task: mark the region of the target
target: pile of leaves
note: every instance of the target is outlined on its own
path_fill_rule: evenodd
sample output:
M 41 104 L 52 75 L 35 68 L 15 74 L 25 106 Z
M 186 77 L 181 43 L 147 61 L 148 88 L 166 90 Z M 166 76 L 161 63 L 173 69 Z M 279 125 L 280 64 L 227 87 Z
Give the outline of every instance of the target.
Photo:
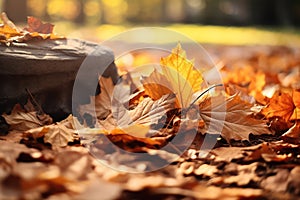
M 32 97 L 24 107 L 17 104 L 10 114 L 1 115 L 10 127 L 10 132 L 0 137 L 0 199 L 125 199 L 153 198 L 166 199 L 172 198 L 205 199 L 216 199 L 225 198 L 236 199 L 267 198 L 292 199 L 300 196 L 300 183 L 298 178 L 300 174 L 299 158 L 300 148 L 300 85 L 300 58 L 291 50 L 283 49 L 278 52 L 271 50 L 270 54 L 257 54 L 250 58 L 231 59 L 227 56 L 219 56 L 222 62 L 219 66 L 225 85 L 206 85 L 202 72 L 196 69 L 193 62 L 187 58 L 180 44 L 166 57 L 161 58 L 159 69 L 154 69 L 149 76 L 142 77 L 138 86 L 132 79 L 132 73 L 125 72 L 119 83 L 115 86 L 110 78 L 100 77 L 101 94 L 91 98 L 89 103 L 78 108 L 79 115 L 75 117 L 71 115 L 63 121 L 54 123 L 51 117 L 42 111 L 43 105 L 37 105 Z M 177 150 L 191 142 L 179 155 L 174 149 L 162 149 L 180 134 L 180 142 L 176 144 Z M 290 59 L 278 67 L 282 53 L 286 54 Z M 4 36 L 6 42 L 19 35 L 8 34 Z M 120 149 L 130 152 L 144 154 L 122 154 Z M 205 147 L 207 138 L 210 144 Z M 141 173 L 127 173 L 129 171 Z
M 49 23 L 44 23 L 40 20 L 34 17 L 30 16 L 27 19 L 27 25 L 28 26 L 23 29 L 22 29 L 18 27 L 10 20 L 9 19 L 5 13 L 3 12 L 1 15 L 2 24 L 0 24 L 0 43 L 4 44 L 8 46 L 13 42 L 27 42 L 34 39 L 42 40 L 49 39 L 63 39 L 64 37 L 59 36 L 53 33 L 53 31 L 54 25 L 53 25 Z

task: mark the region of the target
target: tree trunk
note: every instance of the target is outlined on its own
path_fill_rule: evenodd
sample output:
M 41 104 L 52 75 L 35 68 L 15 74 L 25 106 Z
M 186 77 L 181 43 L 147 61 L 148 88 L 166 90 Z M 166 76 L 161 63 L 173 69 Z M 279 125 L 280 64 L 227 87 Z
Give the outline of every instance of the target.
M 3 11 L 7 13 L 8 16 L 13 22 L 18 23 L 22 23 L 26 22 L 27 18 L 27 0 L 4 0 Z

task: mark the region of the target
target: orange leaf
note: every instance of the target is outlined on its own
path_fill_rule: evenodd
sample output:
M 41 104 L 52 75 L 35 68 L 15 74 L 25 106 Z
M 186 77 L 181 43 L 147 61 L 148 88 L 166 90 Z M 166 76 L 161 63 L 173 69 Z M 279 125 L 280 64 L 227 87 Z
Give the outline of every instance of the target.
M 291 117 L 293 114 L 295 107 L 292 96 L 291 95 L 287 93 L 282 93 L 278 92 L 273 95 L 273 96 L 270 100 L 270 102 L 268 106 L 262 110 L 262 114 L 263 114 L 268 118 L 276 117 L 280 117 L 286 121 L 289 121 Z
M 294 111 L 291 117 L 291 120 L 300 120 L 300 91 L 294 90 L 292 94 L 292 96 L 295 107 Z
M 153 100 L 157 100 L 161 98 L 164 95 L 174 93 L 170 90 L 172 90 L 171 86 L 166 77 L 161 74 L 156 70 L 154 70 L 150 75 L 149 77 L 142 77 L 141 82 L 142 83 L 145 90 L 145 93 L 150 96 Z
M 5 36 L 5 40 L 6 40 L 12 37 L 17 36 L 21 36 L 22 34 L 15 29 L 5 24 L 6 25 L 0 25 L 0 34 L 4 36 Z

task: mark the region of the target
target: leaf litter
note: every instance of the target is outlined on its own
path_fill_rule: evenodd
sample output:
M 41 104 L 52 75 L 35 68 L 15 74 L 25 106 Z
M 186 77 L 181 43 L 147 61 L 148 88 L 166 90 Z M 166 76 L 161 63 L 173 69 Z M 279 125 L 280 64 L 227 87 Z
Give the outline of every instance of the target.
M 226 66 L 221 69 L 226 93 L 216 90 L 202 94 L 207 89 L 203 84 L 203 74 L 195 69 L 194 63 L 188 59 L 182 47 L 178 44 L 169 56 L 161 59 L 161 71 L 154 70 L 149 76 L 140 78 L 143 88 L 136 87 L 131 82 L 122 81 L 124 91 L 117 96 L 113 92 L 119 86 L 113 84 L 110 79 L 100 77 L 99 81 L 102 93 L 95 97 L 91 97 L 90 104 L 83 105 L 78 109 L 83 119 L 78 119 L 71 115 L 63 121 L 53 123 L 51 117 L 28 103 L 24 108 L 17 104 L 10 114 L 1 115 L 10 126 L 9 134 L 0 136 L 0 199 L 91 199 L 101 197 L 107 199 L 157 198 L 162 199 L 218 199 L 222 198 L 235 199 L 296 199 L 300 195 L 298 178 L 300 174 L 299 118 L 300 98 L 298 68 L 299 54 L 282 48 L 270 47 L 268 52 L 260 51 L 251 58 L 236 58 L 220 53 L 219 57 Z M 52 39 L 53 25 L 42 22 L 34 18 L 28 18 L 28 27 L 20 31 L 3 13 L 2 18 L 4 23 L 0 28 L 0 40 L 4 43 L 20 40 L 28 41 L 28 35 L 32 38 Z M 95 155 L 106 156 L 113 165 L 120 165 L 143 172 L 156 167 L 154 163 L 134 157 L 120 154 L 117 147 L 130 152 L 145 153 L 162 162 L 171 163 L 156 171 L 134 174 L 115 170 L 101 163 L 89 153 L 88 149 Z M 179 157 L 166 150 L 160 150 L 172 140 L 177 133 L 181 125 L 188 138 L 190 129 L 197 129 L 197 134 L 191 146 Z M 278 70 L 278 62 L 283 55 L 290 58 L 290 62 L 280 66 L 280 73 L 270 71 L 270 67 Z M 210 137 L 215 146 L 211 151 L 201 147 L 205 137 Z M 230 47 L 218 47 L 224 51 Z M 129 72 L 125 77 L 131 77 Z

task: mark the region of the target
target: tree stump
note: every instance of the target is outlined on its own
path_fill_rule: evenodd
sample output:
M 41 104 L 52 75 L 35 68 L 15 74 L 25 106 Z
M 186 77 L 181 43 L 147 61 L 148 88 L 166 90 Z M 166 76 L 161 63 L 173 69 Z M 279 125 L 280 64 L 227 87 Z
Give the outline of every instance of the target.
M 114 56 L 112 51 L 108 48 L 97 44 L 75 39 L 64 39 L 60 40 L 34 40 L 24 43 L 13 43 L 9 46 L 5 46 L 4 44 L 0 44 L 0 82 L 1 86 L 0 95 L 0 113 L 4 112 L 8 113 L 16 103 L 24 104 L 30 96 L 27 94 L 31 93 L 35 99 L 41 106 L 45 112 L 49 114 L 56 120 L 61 120 L 72 112 L 72 94 L 73 86 L 78 70 L 82 66 L 88 67 L 88 73 L 84 76 L 80 76 L 79 86 L 84 92 L 84 98 L 80 98 L 81 101 L 89 101 L 89 96 L 97 94 L 100 92 L 98 85 L 98 91 L 93 90 L 96 87 L 90 84 L 93 83 L 98 84 L 98 73 L 106 77 L 112 77 L 115 84 L 118 79 L 117 70 L 114 63 Z M 76 102 L 80 104 L 85 102 Z

